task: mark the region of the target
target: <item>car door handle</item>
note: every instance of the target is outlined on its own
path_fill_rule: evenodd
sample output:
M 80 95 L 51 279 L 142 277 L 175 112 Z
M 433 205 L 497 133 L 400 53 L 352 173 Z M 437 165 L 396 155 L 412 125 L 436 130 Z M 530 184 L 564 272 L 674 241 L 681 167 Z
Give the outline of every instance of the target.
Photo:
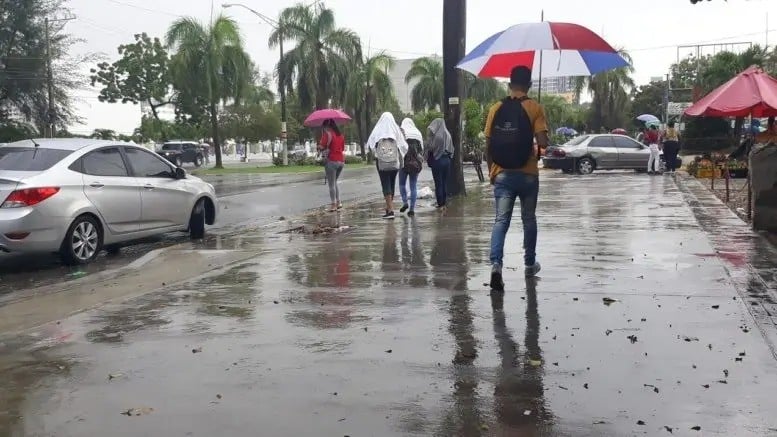
M 155 186 L 148 184 L 146 185 L 144 185 L 144 189 L 147 190 L 154 190 L 155 188 Z
M 104 186 L 104 184 L 98 182 L 94 182 L 90 184 L 90 187 L 95 188 L 103 188 Z

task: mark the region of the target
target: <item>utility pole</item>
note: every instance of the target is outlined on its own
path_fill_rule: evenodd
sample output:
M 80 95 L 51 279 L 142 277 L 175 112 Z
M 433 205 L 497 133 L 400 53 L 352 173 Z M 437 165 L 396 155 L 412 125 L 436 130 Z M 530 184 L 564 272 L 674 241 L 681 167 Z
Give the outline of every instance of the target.
M 448 181 L 448 190 L 451 196 L 466 195 L 463 170 L 463 151 L 461 127 L 461 104 L 460 99 L 463 94 L 462 72 L 455 67 L 465 55 L 466 33 L 466 0 L 443 0 L 443 55 L 445 103 L 444 111 L 447 128 L 451 134 L 455 151 L 452 164 L 451 175 Z
M 44 133 L 44 137 L 53 138 L 55 135 L 55 113 L 53 95 L 53 74 L 51 66 L 51 53 L 49 27 L 49 19 L 45 18 L 44 22 L 45 28 L 46 50 L 47 86 L 48 84 L 48 106 L 46 120 L 46 128 Z

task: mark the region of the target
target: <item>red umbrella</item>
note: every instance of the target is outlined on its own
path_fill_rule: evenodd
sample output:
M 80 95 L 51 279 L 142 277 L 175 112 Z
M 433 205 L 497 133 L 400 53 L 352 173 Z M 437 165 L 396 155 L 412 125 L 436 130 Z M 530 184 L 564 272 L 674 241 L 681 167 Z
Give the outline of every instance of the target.
M 331 119 L 335 121 L 338 125 L 348 123 L 351 119 L 351 117 L 341 110 L 335 109 L 324 109 L 318 110 L 310 114 L 304 122 L 304 126 L 309 127 L 321 127 L 325 120 Z
M 743 117 L 750 116 L 758 118 L 764 117 L 777 116 L 777 80 L 765 73 L 756 66 L 752 66 L 747 69 L 710 93 L 690 107 L 685 110 L 685 114 L 691 116 L 724 117 Z

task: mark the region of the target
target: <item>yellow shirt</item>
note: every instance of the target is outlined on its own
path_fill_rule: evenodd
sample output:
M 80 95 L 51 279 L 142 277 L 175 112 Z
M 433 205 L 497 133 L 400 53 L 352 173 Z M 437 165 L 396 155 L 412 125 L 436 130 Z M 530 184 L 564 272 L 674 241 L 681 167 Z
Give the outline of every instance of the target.
M 537 101 L 530 99 L 522 101 L 522 106 L 527 113 L 532 124 L 535 135 L 539 133 L 548 131 L 546 119 L 543 107 Z M 527 163 L 517 171 L 535 175 L 539 175 L 538 162 L 538 149 L 535 148 L 534 152 Z M 503 102 L 499 101 L 492 106 L 488 114 L 484 131 L 486 138 L 490 138 L 494 118 L 497 111 L 501 106 Z M 489 170 L 489 175 L 492 180 L 504 170 L 493 162 Z M 525 93 L 516 91 L 511 91 L 510 98 L 520 98 L 526 95 Z

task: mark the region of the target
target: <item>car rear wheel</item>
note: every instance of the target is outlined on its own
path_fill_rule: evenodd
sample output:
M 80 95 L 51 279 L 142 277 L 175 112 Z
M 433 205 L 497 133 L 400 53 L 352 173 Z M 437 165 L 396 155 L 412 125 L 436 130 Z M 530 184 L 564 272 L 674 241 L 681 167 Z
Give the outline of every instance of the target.
M 197 168 L 198 167 L 202 166 L 203 162 L 203 160 L 202 156 L 198 155 L 195 157 L 194 164 Z
M 189 232 L 191 239 L 200 239 L 204 238 L 205 232 L 206 211 L 204 199 L 200 199 L 195 205 L 190 218 L 189 227 Z
M 84 215 L 79 217 L 72 223 L 67 232 L 60 250 L 60 254 L 64 262 L 69 265 L 84 265 L 93 261 L 99 253 L 102 246 L 102 230 L 100 225 L 94 217 Z
M 577 170 L 580 174 L 585 175 L 592 174 L 595 168 L 595 162 L 590 158 L 581 158 L 577 163 Z

